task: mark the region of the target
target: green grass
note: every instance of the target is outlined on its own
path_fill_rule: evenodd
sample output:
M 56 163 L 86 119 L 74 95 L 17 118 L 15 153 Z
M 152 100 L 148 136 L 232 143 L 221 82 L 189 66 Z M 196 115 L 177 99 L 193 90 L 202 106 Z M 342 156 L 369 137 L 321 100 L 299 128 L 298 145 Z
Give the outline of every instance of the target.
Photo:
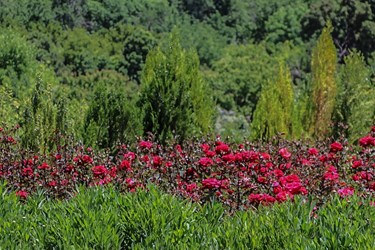
M 47 200 L 41 193 L 32 196 L 24 204 L 13 194 L 9 194 L 1 185 L 0 218 L 0 249 L 165 249 L 374 249 L 375 245 L 375 208 L 368 205 L 368 201 L 352 196 L 349 201 L 334 197 L 319 209 L 317 218 L 312 218 L 310 214 L 315 202 L 298 199 L 293 203 L 288 202 L 270 207 L 262 207 L 257 210 L 238 212 L 231 216 L 227 215 L 224 207 L 218 203 L 212 203 L 202 206 L 159 192 L 155 187 L 151 187 L 149 192 L 139 191 L 133 194 L 122 195 L 110 188 L 80 188 L 76 196 L 68 201 Z

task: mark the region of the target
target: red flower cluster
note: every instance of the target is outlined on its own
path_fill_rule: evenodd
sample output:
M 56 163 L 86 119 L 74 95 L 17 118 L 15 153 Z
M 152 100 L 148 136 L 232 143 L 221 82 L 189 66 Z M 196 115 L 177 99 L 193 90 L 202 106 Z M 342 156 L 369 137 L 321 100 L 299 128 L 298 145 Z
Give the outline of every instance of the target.
M 78 145 L 69 147 L 65 146 L 58 147 L 59 152 L 52 152 L 48 155 L 37 155 L 19 147 L 16 141 L 9 143 L 12 134 L 2 130 L 0 134 L 0 179 L 5 180 L 10 188 L 16 191 L 18 197 L 25 199 L 37 189 L 43 188 L 47 195 L 61 198 L 71 196 L 77 185 L 91 186 L 113 184 L 110 186 L 125 192 L 133 192 L 138 188 L 145 188 L 151 183 L 159 186 L 162 190 L 199 202 L 206 202 L 208 197 L 213 196 L 232 208 L 243 208 L 269 204 L 291 200 L 297 195 L 310 195 L 321 199 L 333 193 L 346 197 L 355 193 L 364 196 L 372 196 L 375 192 L 375 128 L 371 132 L 358 141 L 359 146 L 349 145 L 340 141 L 332 141 L 319 142 L 314 145 L 302 145 L 294 142 L 282 141 L 267 144 L 246 142 L 239 145 L 226 143 L 218 139 L 214 142 L 188 141 L 183 144 L 171 145 L 164 147 L 150 140 L 143 140 L 135 145 L 120 145 L 115 155 L 109 155 L 105 152 L 96 152 L 92 149 Z

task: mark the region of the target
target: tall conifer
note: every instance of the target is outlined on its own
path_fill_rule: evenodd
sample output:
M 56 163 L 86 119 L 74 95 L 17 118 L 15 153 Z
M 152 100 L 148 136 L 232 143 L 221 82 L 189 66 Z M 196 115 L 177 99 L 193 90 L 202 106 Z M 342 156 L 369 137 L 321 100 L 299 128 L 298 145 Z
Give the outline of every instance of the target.
M 202 132 L 208 132 L 212 124 L 213 120 L 214 105 L 210 96 L 210 91 L 204 81 L 199 69 L 199 60 L 195 51 L 185 51 L 181 46 L 178 38 L 176 32 L 172 32 L 168 47 L 164 50 L 159 47 L 149 53 L 147 57 L 146 62 L 141 79 L 141 90 L 140 99 L 138 103 L 143 115 L 143 125 L 145 133 L 151 132 L 155 135 L 157 140 L 163 142 L 175 135 L 179 136 L 181 140 L 189 136 Z
M 290 73 L 284 63 L 280 63 L 278 76 L 275 82 L 269 82 L 262 90 L 261 95 L 254 114 L 251 133 L 253 139 L 259 139 L 268 140 L 273 136 L 280 132 L 285 134 L 287 137 L 291 137 L 292 127 L 292 117 L 294 97 Z
M 310 103 L 311 105 L 309 119 L 309 133 L 316 138 L 322 138 L 325 136 L 329 135 L 331 129 L 332 115 L 335 103 L 336 92 L 337 92 L 336 80 L 337 52 L 330 34 L 333 29 L 331 24 L 329 21 L 326 27 L 324 28 L 312 53 L 312 60 L 311 64 L 312 70 L 311 96 Z
M 342 68 L 341 77 L 341 83 L 339 86 L 339 91 L 336 108 L 336 122 L 341 122 L 350 126 L 347 131 L 341 131 L 347 134 L 345 135 L 353 142 L 368 131 L 369 127 L 373 125 L 375 120 L 375 87 L 370 79 L 371 73 L 370 69 L 367 66 L 361 53 L 353 50 L 344 60 L 345 63 Z

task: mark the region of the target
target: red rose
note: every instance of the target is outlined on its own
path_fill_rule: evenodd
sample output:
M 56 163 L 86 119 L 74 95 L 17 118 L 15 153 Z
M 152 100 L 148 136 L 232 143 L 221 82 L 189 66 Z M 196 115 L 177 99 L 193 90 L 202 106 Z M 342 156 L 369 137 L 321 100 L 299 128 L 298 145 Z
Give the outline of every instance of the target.
M 159 156 L 154 156 L 153 159 L 153 163 L 154 167 L 158 167 L 162 165 L 162 158 Z
M 141 147 L 143 149 L 151 149 L 153 145 L 152 142 L 146 141 L 140 141 L 139 143 L 139 147 Z
M 338 142 L 335 142 L 331 144 L 330 147 L 331 151 L 334 152 L 342 151 L 343 149 L 343 148 L 342 144 Z
M 248 198 L 249 201 L 252 202 L 259 202 L 261 199 L 261 195 L 259 194 L 250 194 Z
M 352 167 L 353 169 L 357 168 L 361 166 L 362 166 L 362 161 L 360 160 L 355 160 L 354 162 L 353 160 Z
M 33 169 L 30 167 L 26 167 L 28 168 L 24 168 L 22 171 L 22 175 L 25 176 L 29 176 L 29 177 L 33 176 Z
M 213 164 L 213 160 L 212 159 L 207 157 L 205 157 L 201 158 L 198 162 L 200 166 L 201 165 L 203 167 L 207 167 L 212 165 Z
M 131 163 L 127 160 L 123 160 L 120 164 L 119 168 L 117 169 L 121 170 L 125 170 L 129 172 L 132 171 Z
M 294 197 L 293 194 L 290 193 L 285 191 L 283 191 L 278 193 L 277 192 L 276 199 L 277 201 L 282 202 L 283 202 L 289 199 L 292 200 L 293 200 Z
M 144 155 L 141 159 L 143 162 L 148 163 L 150 160 L 148 156 L 149 155 Z
M 225 154 L 229 152 L 230 150 L 230 149 L 228 145 L 224 143 L 220 143 L 215 149 L 216 153 L 221 154 Z
M 279 150 L 279 154 L 285 159 L 288 160 L 291 156 L 292 154 L 286 149 L 288 148 L 283 148 Z
M 96 166 L 92 168 L 92 171 L 95 177 L 98 177 L 103 176 L 107 173 L 107 169 L 102 165 L 98 165 L 100 166 Z
M 301 193 L 302 185 L 300 182 L 291 182 L 293 183 L 288 183 L 285 185 L 285 189 L 292 194 L 297 194 Z
M 128 160 L 130 161 L 133 161 L 136 157 L 135 153 L 133 152 L 129 152 L 125 154 L 124 153 L 123 158 Z
M 244 151 L 243 153 L 242 151 L 242 156 L 243 160 L 250 161 L 255 161 L 259 159 L 259 154 L 257 152 L 253 151 Z
M 216 188 L 216 189 L 221 187 L 221 181 L 216 179 L 217 178 L 207 178 L 202 181 L 203 188 L 208 189 L 212 189 Z
M 285 183 L 300 182 L 300 178 L 296 175 L 294 174 L 290 174 L 292 175 L 285 176 L 280 178 L 279 181 L 282 185 L 287 184 Z
M 340 196 L 342 198 L 353 195 L 354 193 L 354 188 L 350 187 L 348 188 L 343 188 L 338 190 L 337 192 Z
M 249 201 L 255 203 L 259 203 L 267 205 L 268 204 L 273 203 L 277 200 L 274 197 L 268 194 L 250 194 L 248 198 Z
M 375 138 L 369 135 L 364 137 L 360 139 L 359 138 L 359 142 L 360 146 L 364 147 L 371 146 L 375 146 Z
M 93 162 L 93 159 L 89 156 L 88 155 L 84 155 L 82 158 L 83 163 L 90 164 Z
M 264 184 L 268 181 L 267 180 L 265 177 L 261 176 L 260 175 L 257 179 L 257 182 L 263 184 Z
M 22 199 L 27 199 L 28 195 L 29 195 L 28 192 L 27 192 L 23 190 L 20 190 L 16 192 L 16 196 L 20 197 Z
M 196 183 L 191 183 L 193 184 L 187 184 L 186 187 L 186 192 L 191 193 L 198 189 L 198 187 Z
M 314 148 L 310 148 L 308 151 L 308 154 L 311 155 L 317 155 L 319 153 L 318 149 Z
M 46 170 L 50 168 L 50 167 L 47 163 L 43 162 L 42 165 L 38 166 L 38 169 L 42 170 Z
M 265 160 L 270 160 L 271 158 L 271 157 L 268 153 L 262 152 L 264 153 L 260 153 L 260 156 Z
M 311 166 L 312 165 L 311 161 L 306 159 L 302 159 L 301 162 L 303 166 Z
M 360 176 L 358 174 L 354 174 L 352 177 L 353 180 L 355 181 L 359 181 L 360 180 Z
M 325 180 L 334 181 L 338 180 L 339 178 L 339 174 L 338 176 L 337 169 L 335 167 L 331 166 L 327 169 L 327 170 L 323 176 Z
M 216 154 L 216 152 L 215 151 L 207 150 L 209 151 L 205 152 L 206 156 L 211 158 L 215 156 Z
M 275 169 L 273 172 L 276 177 L 280 177 L 284 176 L 283 170 L 282 172 L 280 169 Z
M 210 150 L 210 146 L 207 144 L 201 144 L 201 150 L 202 148 L 203 152 L 206 152 Z
M 52 187 L 56 187 L 57 186 L 57 182 L 55 181 L 50 181 L 48 184 L 48 186 Z
M 222 157 L 223 161 L 228 162 L 226 163 L 233 162 L 234 162 L 236 158 L 233 154 L 229 154 L 225 155 Z
M 175 146 L 175 150 L 177 150 L 177 152 L 182 153 L 183 151 L 181 145 L 179 145 L 179 144 Z

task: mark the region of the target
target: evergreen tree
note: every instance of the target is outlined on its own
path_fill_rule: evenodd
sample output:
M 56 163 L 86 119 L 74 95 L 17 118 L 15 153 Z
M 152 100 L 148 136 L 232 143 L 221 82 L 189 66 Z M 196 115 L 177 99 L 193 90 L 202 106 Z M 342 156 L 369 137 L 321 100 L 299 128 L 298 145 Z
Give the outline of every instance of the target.
M 370 80 L 371 72 L 365 63 L 362 54 L 356 51 L 352 51 L 349 55 L 344 58 L 345 65 L 342 66 L 341 83 L 339 87 L 338 102 L 335 114 L 337 122 L 342 122 L 345 124 L 349 125 L 349 130 L 343 131 L 350 140 L 354 141 L 367 132 L 370 126 L 374 125 L 375 111 L 375 87 Z
M 54 145 L 53 144 L 52 137 L 56 131 L 56 117 L 57 109 L 53 102 L 53 99 L 50 85 L 45 82 L 40 74 L 37 75 L 37 80 L 31 99 L 24 112 L 23 118 L 20 124 L 23 132 L 21 138 L 22 145 L 33 150 L 45 152 L 52 149 Z
M 329 22 L 323 30 L 321 35 L 318 40 L 317 44 L 314 48 L 312 54 L 312 60 L 311 64 L 312 72 L 311 94 L 309 122 L 309 133 L 316 138 L 321 138 L 330 134 L 331 121 L 337 89 L 336 82 L 336 73 L 337 53 L 332 38 L 330 34 L 332 30 L 332 26 Z
M 269 140 L 275 135 L 280 132 L 284 133 L 288 137 L 290 137 L 292 132 L 292 117 L 294 97 L 292 85 L 292 81 L 290 73 L 286 66 L 282 63 L 280 63 L 278 76 L 275 83 L 269 82 L 264 88 L 261 93 L 260 99 L 255 110 L 251 133 L 252 133 L 252 138 L 256 139 Z
M 176 32 L 172 32 L 168 47 L 164 51 L 159 47 L 149 53 L 143 72 L 141 80 L 141 89 L 140 98 L 138 104 L 143 113 L 143 124 L 145 133 L 152 132 L 162 143 L 176 134 L 182 140 L 189 136 L 192 136 L 200 132 L 208 132 L 212 124 L 212 119 L 214 110 L 214 106 L 210 95 L 210 91 L 204 82 L 199 69 L 199 60 L 196 52 L 183 50 L 177 37 Z
M 308 105 L 309 107 L 309 97 L 306 91 L 302 90 L 302 94 L 301 92 L 298 97 L 297 96 L 293 106 L 292 123 L 292 137 L 296 139 L 307 137 L 307 132 L 304 125 L 306 121 L 305 121 Z
M 87 113 L 85 119 L 83 136 L 85 144 L 92 146 L 98 146 L 101 148 L 113 147 L 118 142 L 123 142 L 132 140 L 132 138 L 126 137 L 132 135 L 133 132 L 137 133 L 137 120 L 135 116 L 133 116 L 135 113 L 132 107 L 133 105 L 129 99 L 125 94 L 123 87 L 119 86 L 109 86 L 102 82 L 96 87 Z

